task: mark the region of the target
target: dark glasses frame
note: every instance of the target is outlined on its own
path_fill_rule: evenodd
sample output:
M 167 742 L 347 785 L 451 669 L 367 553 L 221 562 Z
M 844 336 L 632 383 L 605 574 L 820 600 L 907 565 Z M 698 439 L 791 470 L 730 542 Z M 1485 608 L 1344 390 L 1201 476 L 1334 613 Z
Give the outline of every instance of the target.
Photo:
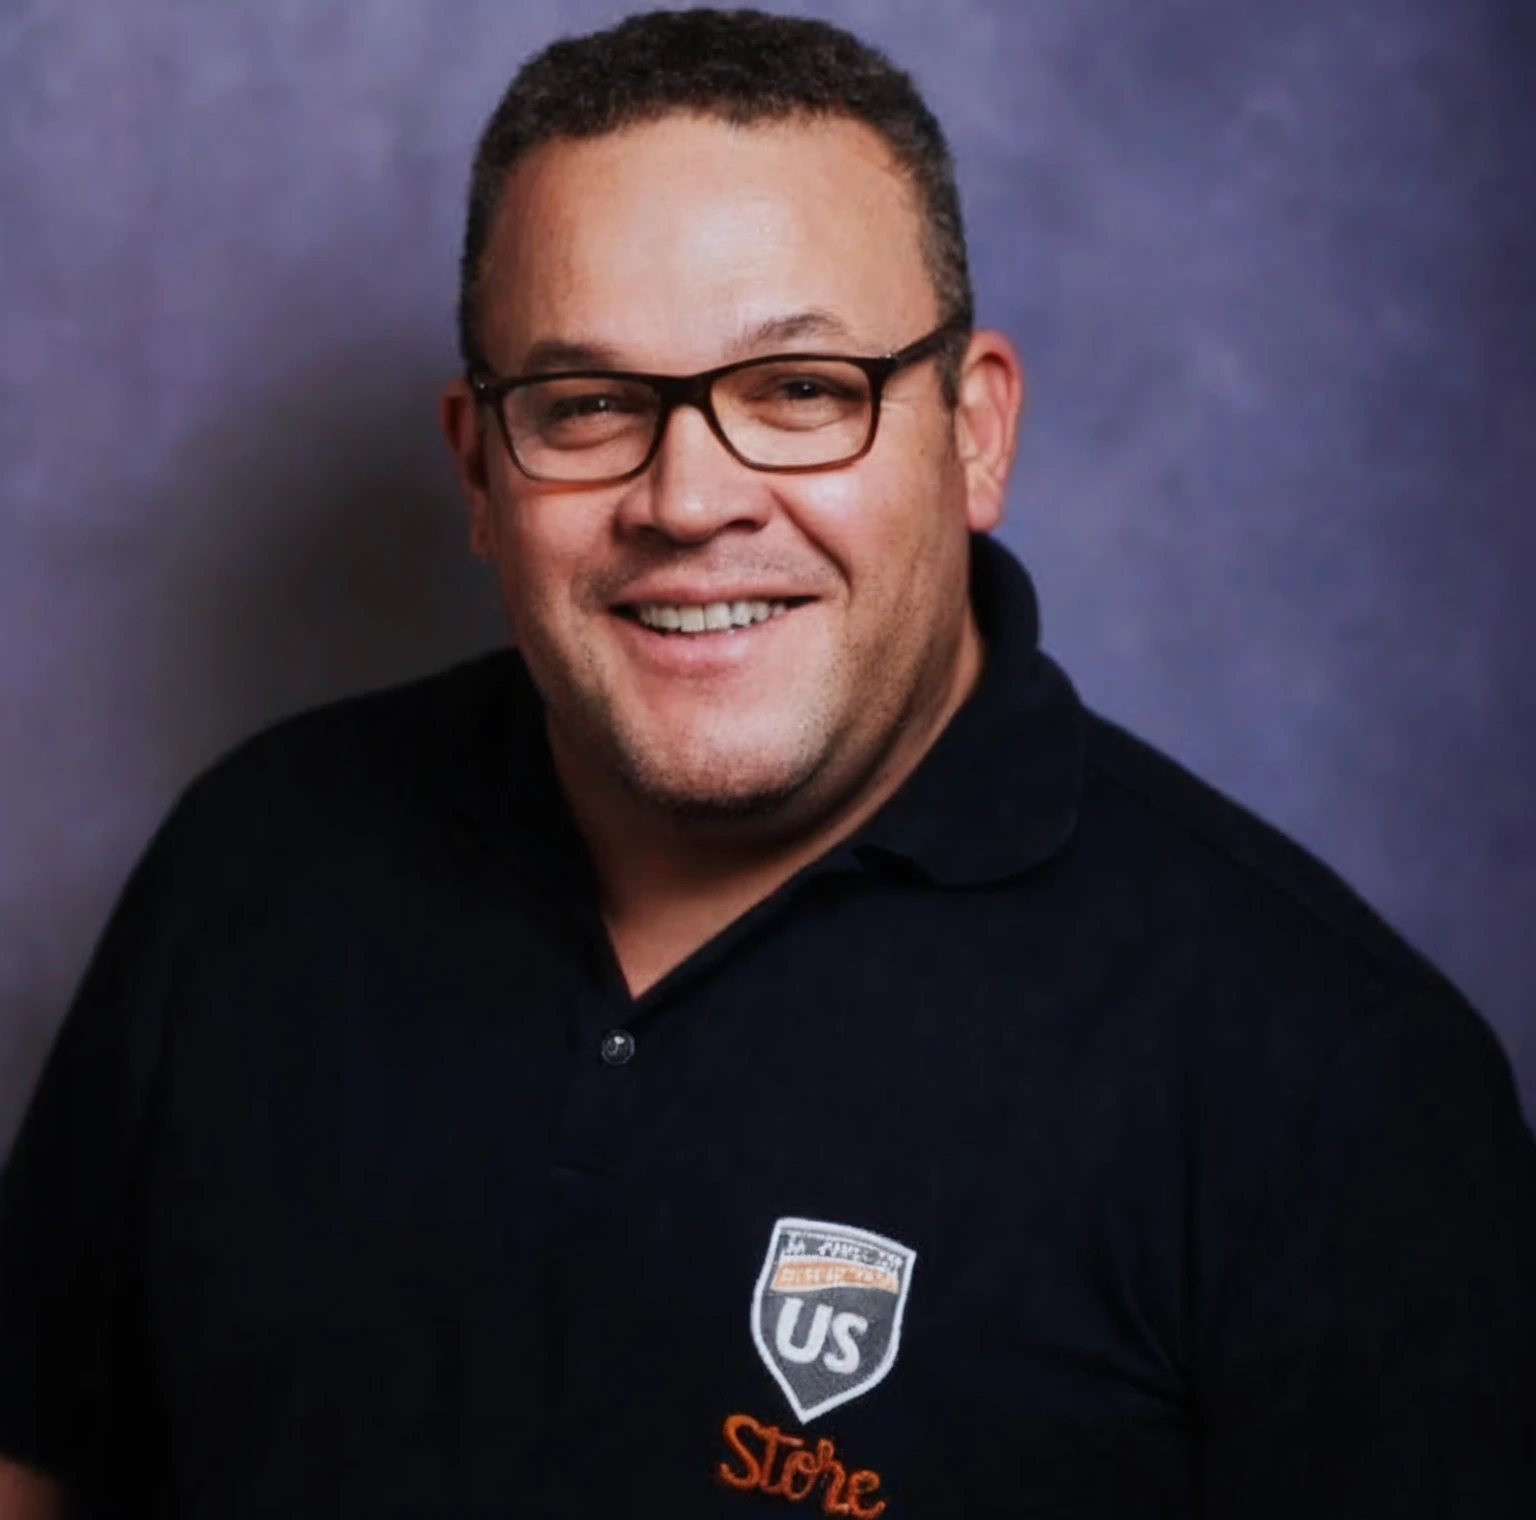
M 634 479 L 650 467 L 659 449 L 671 414 L 681 406 L 694 406 L 702 413 L 717 439 L 732 457 L 748 468 L 768 473 L 805 474 L 846 467 L 867 455 L 876 441 L 884 387 L 896 373 L 937 354 L 969 330 L 969 323 L 953 318 L 898 351 L 875 357 L 819 352 L 776 353 L 745 359 L 687 376 L 596 369 L 550 371 L 502 378 L 487 370 L 474 370 L 465 377 L 478 403 L 492 411 L 511 459 L 527 478 L 552 484 L 611 485 Z M 757 365 L 808 361 L 848 363 L 862 370 L 870 385 L 870 420 L 867 434 L 859 450 L 833 460 L 812 465 L 772 465 L 758 463 L 742 455 L 730 441 L 713 407 L 712 388 L 720 378 Z M 519 457 L 506 420 L 504 402 L 515 390 L 549 380 L 595 379 L 642 383 L 656 392 L 659 404 L 651 443 L 640 463 L 619 475 L 575 478 L 543 476 L 529 469 Z

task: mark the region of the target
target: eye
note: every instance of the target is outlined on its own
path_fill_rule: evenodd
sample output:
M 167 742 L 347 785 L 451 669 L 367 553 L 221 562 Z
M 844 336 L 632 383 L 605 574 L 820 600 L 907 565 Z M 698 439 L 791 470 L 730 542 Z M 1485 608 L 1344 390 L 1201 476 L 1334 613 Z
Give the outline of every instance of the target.
M 613 380 L 551 379 L 514 392 L 508 414 L 514 426 L 535 428 L 547 436 L 567 443 L 604 439 L 654 416 L 656 399 L 648 387 Z
M 831 387 L 821 380 L 808 377 L 789 377 L 780 382 L 779 391 L 783 399 L 794 401 L 808 401 L 817 400 L 834 393 Z
M 546 407 L 545 416 L 548 421 L 559 422 L 625 411 L 622 399 L 616 395 L 605 393 L 590 393 L 567 396 L 551 400 Z
M 837 358 L 811 359 L 790 357 L 782 360 L 766 360 L 730 374 L 714 396 L 724 426 L 747 426 L 779 434 L 816 432 L 836 427 L 858 431 L 869 418 L 870 394 L 866 375 L 857 365 Z
M 755 376 L 743 375 L 741 385 L 743 393 L 756 405 L 814 405 L 862 400 L 864 392 L 861 375 L 855 372 L 849 377 L 839 373 L 822 373 L 795 370 L 784 372 L 769 371 Z

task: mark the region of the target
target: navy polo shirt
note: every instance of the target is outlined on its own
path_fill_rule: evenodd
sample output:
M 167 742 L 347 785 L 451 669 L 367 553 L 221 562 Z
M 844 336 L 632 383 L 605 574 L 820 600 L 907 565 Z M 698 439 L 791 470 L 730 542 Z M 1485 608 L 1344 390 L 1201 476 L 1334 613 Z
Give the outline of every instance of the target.
M 252 741 L 190 789 L 132 879 L 52 1052 L 0 1189 L 0 1450 L 67 1478 L 105 1514 L 242 1517 L 772 1516 L 1320 1517 L 1527 1520 L 1536 1512 L 1536 1154 L 1501 1050 L 1481 1019 L 1323 867 L 1171 763 L 1085 710 L 1038 640 L 1032 588 L 1003 548 L 977 540 L 973 584 L 989 655 L 979 688 L 885 810 L 635 1000 L 628 994 L 598 916 L 588 865 L 554 782 L 536 692 L 511 652 L 296 719 Z

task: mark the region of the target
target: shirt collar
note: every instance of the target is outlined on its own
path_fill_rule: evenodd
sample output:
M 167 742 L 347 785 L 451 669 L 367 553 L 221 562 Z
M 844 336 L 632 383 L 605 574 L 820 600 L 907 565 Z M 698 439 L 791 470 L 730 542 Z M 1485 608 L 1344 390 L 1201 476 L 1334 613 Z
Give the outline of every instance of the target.
M 1067 676 L 1039 648 L 1038 604 L 1029 575 L 1009 551 L 993 539 L 975 534 L 971 554 L 972 597 L 987 654 L 976 688 L 902 786 L 873 818 L 823 862 L 868 868 L 914 869 L 934 884 L 949 887 L 980 886 L 1015 876 L 1046 860 L 1065 844 L 1075 824 L 1084 761 L 1085 715 Z M 515 840 L 519 851 L 549 880 L 571 884 L 587 875 L 585 853 L 559 792 L 548 750 L 542 704 L 520 658 L 508 653 L 496 661 L 498 678 L 483 709 L 467 810 L 482 829 Z
M 1057 853 L 1074 829 L 1082 780 L 1086 726 L 1085 713 L 1065 673 L 1039 649 L 1038 604 L 1030 577 L 1015 557 L 996 540 L 977 534 L 972 539 L 972 597 L 986 649 L 984 668 L 974 691 L 900 789 L 848 845 L 862 864 L 892 859 L 909 863 L 935 884 L 958 887 L 986 885 L 1022 873 Z

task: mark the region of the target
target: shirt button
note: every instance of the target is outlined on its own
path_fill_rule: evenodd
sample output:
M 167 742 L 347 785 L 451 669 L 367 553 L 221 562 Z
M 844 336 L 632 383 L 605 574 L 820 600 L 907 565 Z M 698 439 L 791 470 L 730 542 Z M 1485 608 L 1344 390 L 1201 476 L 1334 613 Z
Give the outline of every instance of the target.
M 629 1062 L 635 1053 L 636 1042 L 632 1034 L 623 1029 L 613 1029 L 604 1035 L 601 1042 L 600 1053 L 602 1061 L 611 1067 L 621 1066 Z

